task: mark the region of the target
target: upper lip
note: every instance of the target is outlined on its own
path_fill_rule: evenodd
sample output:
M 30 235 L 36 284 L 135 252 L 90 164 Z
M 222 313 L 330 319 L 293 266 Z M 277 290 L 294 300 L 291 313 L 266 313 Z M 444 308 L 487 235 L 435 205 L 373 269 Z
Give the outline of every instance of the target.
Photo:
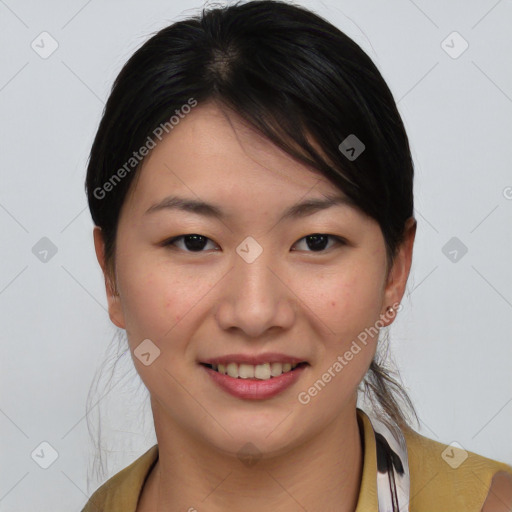
M 201 363 L 213 365 L 233 363 L 256 365 L 266 363 L 283 363 L 298 364 L 306 361 L 303 359 L 279 353 L 264 353 L 255 355 L 247 354 L 230 354 L 207 359 L 200 361 Z

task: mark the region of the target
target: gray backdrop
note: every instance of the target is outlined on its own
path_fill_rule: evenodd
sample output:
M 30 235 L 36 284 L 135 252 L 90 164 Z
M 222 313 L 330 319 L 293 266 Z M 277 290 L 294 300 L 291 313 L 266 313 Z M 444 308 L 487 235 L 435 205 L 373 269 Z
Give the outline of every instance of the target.
M 91 382 L 117 329 L 109 322 L 101 273 L 94 255 L 91 221 L 83 188 L 87 156 L 111 85 L 124 62 L 152 33 L 202 6 L 196 1 L 0 0 L 0 109 L 1 113 L 0 194 L 1 263 L 0 268 L 1 373 L 0 420 L 2 451 L 0 469 L 0 511 L 79 511 L 100 481 L 87 482 L 87 472 L 94 450 L 89 438 L 84 408 Z M 396 98 L 410 138 L 416 169 L 415 195 L 418 230 L 412 271 L 402 312 L 390 330 L 394 357 L 422 420 L 422 434 L 446 444 L 457 442 L 464 448 L 512 464 L 512 264 L 512 146 L 511 142 L 512 112 L 512 1 L 503 0 L 395 0 L 384 2 L 376 0 L 302 1 L 339 27 L 363 47 L 378 66 Z M 111 451 L 106 476 L 112 476 L 155 443 L 146 391 L 138 385 L 129 355 L 124 354 L 110 392 L 101 384 L 91 416 L 104 407 L 104 446 Z

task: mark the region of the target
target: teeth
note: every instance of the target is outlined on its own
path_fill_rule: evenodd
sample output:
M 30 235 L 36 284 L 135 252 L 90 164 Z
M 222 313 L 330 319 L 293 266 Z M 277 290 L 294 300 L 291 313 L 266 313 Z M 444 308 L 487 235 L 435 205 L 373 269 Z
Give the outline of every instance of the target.
M 254 372 L 254 376 L 256 379 L 267 380 L 271 378 L 271 376 L 270 363 L 266 363 L 259 365 L 255 366 Z
M 283 371 L 283 365 L 280 363 L 271 363 L 271 376 L 274 377 L 281 375 Z
M 236 363 L 229 363 L 227 366 L 227 373 L 230 377 L 237 378 L 238 376 L 238 368 Z
M 244 364 L 240 364 L 238 370 L 238 376 L 243 379 L 252 378 L 254 378 L 255 367 L 252 365 Z
M 255 378 L 261 380 L 267 380 L 273 377 L 277 377 L 284 373 L 291 371 L 298 365 L 296 364 L 284 363 L 285 364 L 273 362 L 275 363 L 265 363 L 257 365 L 231 363 L 227 364 L 212 365 L 212 368 L 222 374 L 227 375 L 233 378 L 250 379 Z

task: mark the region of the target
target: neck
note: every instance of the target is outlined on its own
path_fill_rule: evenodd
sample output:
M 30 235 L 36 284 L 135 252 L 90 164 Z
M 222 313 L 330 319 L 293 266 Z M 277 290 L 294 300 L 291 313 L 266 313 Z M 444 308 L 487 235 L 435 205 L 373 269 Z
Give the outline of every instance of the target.
M 200 439 L 176 427 L 166 415 L 152 402 L 155 426 L 159 449 L 159 458 L 145 485 L 139 510 L 164 511 L 200 511 L 218 512 L 229 510 L 243 510 L 247 512 L 259 512 L 270 508 L 277 512 L 289 512 L 303 509 L 312 512 L 353 512 L 356 508 L 361 480 L 363 455 L 361 435 L 354 403 L 342 414 L 313 438 L 278 457 L 261 458 L 251 464 L 241 462 L 236 455 L 230 456 L 220 453 Z

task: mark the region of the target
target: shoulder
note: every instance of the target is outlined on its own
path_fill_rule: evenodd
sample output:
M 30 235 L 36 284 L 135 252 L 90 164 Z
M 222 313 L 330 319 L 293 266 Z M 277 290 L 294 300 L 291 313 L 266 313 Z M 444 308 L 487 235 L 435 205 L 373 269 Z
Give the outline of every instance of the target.
M 411 479 L 411 512 L 420 512 L 432 510 L 464 510 L 468 512 L 511 512 L 511 508 L 491 508 L 481 508 L 495 506 L 495 503 L 506 502 L 507 496 L 512 499 L 512 467 L 503 463 L 465 450 L 459 445 L 441 443 L 423 436 L 411 429 L 407 428 L 403 430 L 407 445 Z
M 502 471 L 500 471 L 493 476 L 492 483 L 482 509 L 482 512 L 512 512 L 512 474 Z
M 158 445 L 154 445 L 141 456 L 128 466 L 118 472 L 97 489 L 89 499 L 82 512 L 113 512 L 119 510 L 127 512 L 131 510 L 135 511 L 138 499 L 146 478 L 154 465 L 158 457 Z

